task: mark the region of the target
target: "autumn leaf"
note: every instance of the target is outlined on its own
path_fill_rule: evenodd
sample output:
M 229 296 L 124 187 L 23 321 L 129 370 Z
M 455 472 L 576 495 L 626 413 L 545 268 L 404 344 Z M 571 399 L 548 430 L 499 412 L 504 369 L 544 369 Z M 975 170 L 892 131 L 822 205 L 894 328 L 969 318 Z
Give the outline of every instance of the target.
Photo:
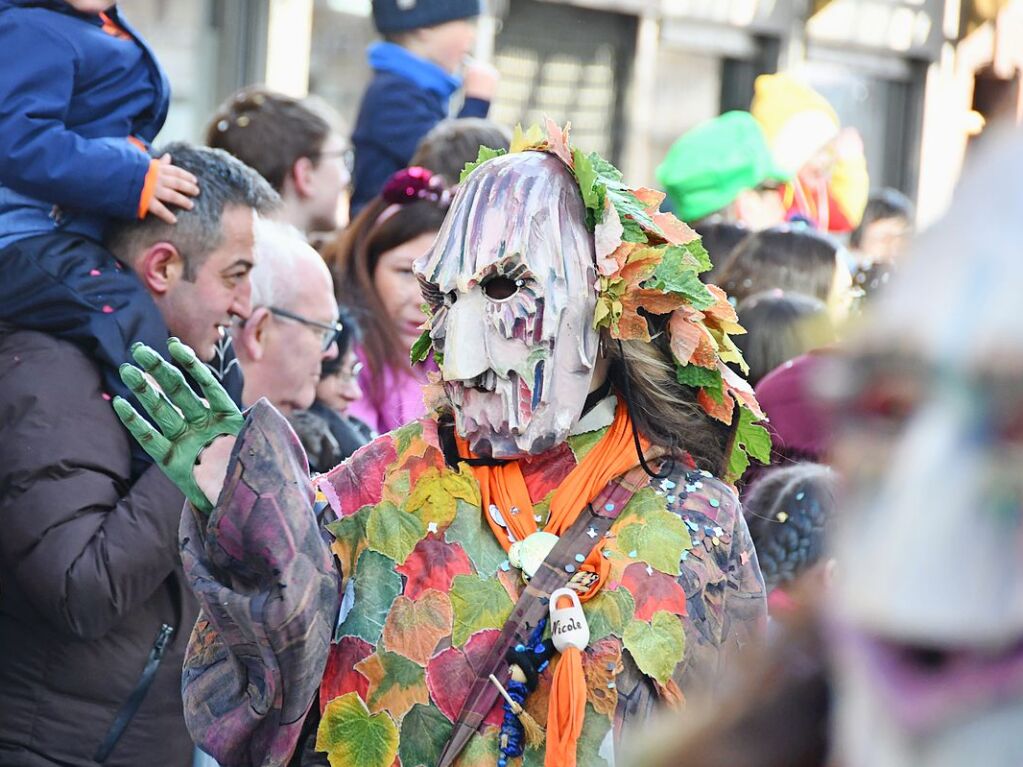
M 395 722 L 399 722 L 408 710 L 417 703 L 427 704 L 429 700 L 423 668 L 406 658 L 392 652 L 378 651 L 356 664 L 355 668 L 369 680 L 369 687 L 366 701 L 371 712 L 387 711 Z
M 478 484 L 467 468 L 463 464 L 457 472 L 447 468 L 427 470 L 422 475 L 411 492 L 405 507 L 407 511 L 416 515 L 425 526 L 432 522 L 438 525 L 446 525 L 454 519 L 457 498 L 478 506 L 480 502 Z
M 633 558 L 637 558 L 664 573 L 677 576 L 681 573 L 679 565 L 682 553 L 692 548 L 692 542 L 687 528 L 678 515 L 666 511 L 664 498 L 651 488 L 644 488 L 632 497 L 614 527 L 615 536 L 614 541 L 616 550 Z
M 621 244 L 624 231 L 621 221 L 615 208 L 609 202 L 605 202 L 603 221 L 595 225 L 594 236 L 597 270 L 600 275 L 607 276 L 614 274 L 620 267 L 614 255 Z
M 456 543 L 447 543 L 436 534 L 429 534 L 417 544 L 414 550 L 396 570 L 407 578 L 403 595 L 413 600 L 419 599 L 422 594 L 432 588 L 447 594 L 455 575 L 472 573 L 472 569 L 468 558 L 462 547 Z
M 545 117 L 544 121 L 547 134 L 548 151 L 556 156 L 564 162 L 571 170 L 574 163 L 569 141 L 569 135 L 571 124 L 568 122 L 563 130 L 549 118 Z
M 688 225 L 677 218 L 672 213 L 655 213 L 652 217 L 654 225 L 661 233 L 664 239 L 669 243 L 675 245 L 686 245 L 699 240 L 699 234 Z
M 422 442 L 422 434 L 423 430 L 422 423 L 418 421 L 414 421 L 395 430 L 391 433 L 398 459 L 401 460 L 405 459 L 413 443 L 416 441 Z
M 360 556 L 353 576 L 355 597 L 352 609 L 339 629 L 339 636 L 357 636 L 374 645 L 379 642 L 385 620 L 393 602 L 401 590 L 401 578 L 394 569 L 394 562 L 386 557 L 374 551 L 366 550 Z
M 365 508 L 353 515 L 344 517 L 326 525 L 326 529 L 335 537 L 331 545 L 331 549 L 340 562 L 343 575 L 347 578 L 353 574 L 359 558 L 368 545 L 366 534 L 366 525 L 369 518 L 370 508 Z
M 480 630 L 502 627 L 512 609 L 513 605 L 505 589 L 497 580 L 473 575 L 458 575 L 453 580 L 450 596 L 453 613 L 453 622 L 452 643 L 456 646 L 461 646 L 473 634 Z
M 625 569 L 621 587 L 629 591 L 636 606 L 635 619 L 640 620 L 649 620 L 657 611 L 666 611 L 679 615 L 686 615 L 686 593 L 676 579 L 655 569 L 649 569 L 645 563 L 634 563 Z
M 399 752 L 402 767 L 436 767 L 442 752 L 451 734 L 452 724 L 435 708 L 429 705 L 417 704 L 402 718 Z
M 699 322 L 703 317 L 702 313 L 683 304 L 671 316 L 668 327 L 671 351 L 678 364 L 683 365 L 690 363 L 694 354 L 700 346 L 701 340 L 704 336 L 704 332 Z
M 634 190 L 634 194 L 650 215 L 654 215 L 659 209 L 661 204 L 665 198 L 665 193 L 658 190 L 645 187 L 641 187 Z
M 383 502 L 370 511 L 366 527 L 366 531 L 369 548 L 393 560 L 399 565 L 404 563 L 406 559 L 426 533 L 425 526 L 416 516 L 401 510 L 391 503 Z
M 431 332 L 430 328 L 425 328 L 411 347 L 410 356 L 410 362 L 414 365 L 424 362 L 427 358 L 432 348 Z
M 756 398 L 755 392 L 746 379 L 740 377 L 727 366 L 719 363 L 719 371 L 721 372 L 724 389 L 733 396 L 740 405 L 749 409 L 754 416 L 756 416 L 755 420 L 762 420 L 765 416 Z
M 707 289 L 715 299 L 713 305 L 708 307 L 704 310 L 709 322 L 724 332 L 731 334 L 742 334 L 747 331 L 739 324 L 735 308 L 728 299 L 727 294 L 718 286 L 711 284 L 706 284 Z
M 676 378 L 679 383 L 695 388 L 716 390 L 720 393 L 722 386 L 721 372 L 716 368 L 710 369 L 691 364 L 676 368 Z
M 766 428 L 756 423 L 757 416 L 746 407 L 740 407 L 739 412 L 739 421 L 737 425 L 725 480 L 732 483 L 738 481 L 749 467 L 749 457 L 753 457 L 763 464 L 769 464 L 771 456 L 771 440 L 770 435 Z
M 685 647 L 685 637 L 681 623 L 678 617 L 670 612 L 660 611 L 655 613 L 650 621 L 634 620 L 627 626 L 623 639 L 624 645 L 642 672 L 662 684 L 666 684 L 683 658 Z
M 489 160 L 507 153 L 503 148 L 495 149 L 483 146 L 478 149 L 477 159 L 473 162 L 466 163 L 459 177 L 459 183 L 463 183 L 476 167 Z
M 469 741 L 461 755 L 458 762 L 459 767 L 498 767 L 498 761 L 501 755 L 498 739 L 498 733 L 495 728 L 474 735 Z
M 635 611 L 635 604 L 632 596 L 624 587 L 612 590 L 606 588 L 598 592 L 597 596 L 582 605 L 590 630 L 591 642 L 598 641 L 610 635 L 621 636 L 626 626 L 633 616 Z
M 398 729 L 386 713 L 371 714 L 357 693 L 351 692 L 327 704 L 317 730 L 315 750 L 326 752 L 331 767 L 391 767 L 398 752 Z
M 450 634 L 452 623 L 452 606 L 447 595 L 431 588 L 422 594 L 418 600 L 414 601 L 406 596 L 399 596 L 394 602 L 385 622 L 382 634 L 384 648 L 414 661 L 424 667 L 440 640 Z
M 483 513 L 478 505 L 474 506 L 464 503 L 460 503 L 454 520 L 444 533 L 446 542 L 460 544 L 479 574 L 491 577 L 508 557 L 495 538 L 493 532 L 483 518 Z
M 347 461 L 318 479 L 317 483 L 331 503 L 340 516 L 349 516 L 366 506 L 375 505 L 381 501 L 385 475 L 396 459 L 395 447 L 390 435 L 384 435 L 355 452 Z
M 362 699 L 366 697 L 370 680 L 354 669 L 355 665 L 373 653 L 374 649 L 369 643 L 358 637 L 348 636 L 335 643 L 331 643 L 320 689 L 320 712 L 332 700 L 350 692 L 357 692 Z
M 539 147 L 541 145 L 545 144 L 546 138 L 541 128 L 535 124 L 531 125 L 526 131 L 523 131 L 521 124 L 517 124 L 513 131 L 513 135 L 509 150 L 510 153 L 516 153 Z
M 469 694 L 471 686 L 476 679 L 477 671 L 485 661 L 494 642 L 499 638 L 500 630 L 494 629 L 475 633 L 465 644 L 463 648 L 449 647 L 433 656 L 426 667 L 426 679 L 431 698 L 444 715 L 452 722 L 457 718 Z M 503 708 L 499 699 L 486 718 L 486 723 L 500 725 L 503 718 Z
M 587 687 L 587 699 L 597 712 L 608 717 L 614 715 L 618 702 L 618 692 L 614 683 L 622 668 L 621 646 L 618 638 L 608 638 L 594 643 L 591 637 L 591 642 L 582 655 L 582 665 Z
M 709 416 L 727 425 L 731 424 L 733 417 L 734 405 L 734 401 L 731 397 L 726 395 L 722 396 L 720 391 L 716 392 L 717 397 L 712 394 L 706 389 L 700 389 L 697 395 L 697 402 Z

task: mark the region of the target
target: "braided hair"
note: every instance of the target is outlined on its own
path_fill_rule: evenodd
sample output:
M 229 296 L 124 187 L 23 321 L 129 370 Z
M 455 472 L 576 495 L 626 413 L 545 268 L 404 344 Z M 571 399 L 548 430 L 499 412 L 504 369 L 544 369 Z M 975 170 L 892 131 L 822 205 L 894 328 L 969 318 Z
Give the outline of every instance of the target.
M 750 490 L 744 501 L 744 510 L 768 591 L 787 585 L 822 559 L 835 507 L 835 475 L 829 467 L 812 463 L 802 463 L 765 472 Z

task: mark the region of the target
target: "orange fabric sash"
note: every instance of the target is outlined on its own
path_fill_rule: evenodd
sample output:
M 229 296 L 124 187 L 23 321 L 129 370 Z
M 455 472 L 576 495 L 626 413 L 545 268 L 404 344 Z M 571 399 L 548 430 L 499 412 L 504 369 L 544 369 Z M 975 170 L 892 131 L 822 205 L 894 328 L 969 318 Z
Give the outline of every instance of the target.
M 618 401 L 614 420 L 605 434 L 553 493 L 545 531 L 560 536 L 571 527 L 582 511 L 612 480 L 633 468 L 637 461 L 632 437 L 633 425 L 624 402 Z M 545 767 L 575 767 L 576 749 L 584 718 L 586 687 L 579 651 L 569 648 L 559 659 L 555 668 L 549 702 Z M 502 547 L 507 551 L 511 545 L 508 532 L 519 542 L 538 530 L 533 507 L 519 463 L 514 461 L 498 466 L 473 466 L 472 470 L 479 483 L 484 516 Z M 578 570 L 597 574 L 597 580 L 579 599 L 584 602 L 595 596 L 608 577 L 610 565 L 602 555 L 604 540 L 600 539 Z M 507 526 L 507 530 L 494 520 L 488 510 L 492 504 L 498 508 Z M 456 437 L 461 455 L 471 455 L 467 442 L 460 437 Z M 650 443 L 640 436 L 641 449 L 646 452 Z

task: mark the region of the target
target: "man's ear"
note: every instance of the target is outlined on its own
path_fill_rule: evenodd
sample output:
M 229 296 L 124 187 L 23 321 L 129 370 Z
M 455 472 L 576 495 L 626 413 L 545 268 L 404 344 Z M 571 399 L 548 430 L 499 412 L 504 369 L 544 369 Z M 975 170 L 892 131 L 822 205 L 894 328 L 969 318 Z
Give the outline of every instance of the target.
M 186 265 L 183 257 L 174 245 L 168 242 L 158 242 L 148 247 L 135 262 L 135 270 L 139 278 L 150 293 L 157 297 L 161 297 L 169 291 L 175 283 L 185 278 L 186 274 Z
M 248 319 L 233 329 L 232 334 L 234 342 L 244 358 L 254 361 L 259 361 L 264 357 L 266 349 L 266 337 L 272 317 L 267 307 L 258 307 L 253 309 Z
M 295 191 L 299 197 L 304 199 L 313 196 L 315 189 L 314 175 L 315 167 L 315 163 L 309 157 L 301 157 L 296 160 L 291 169 L 290 177 Z

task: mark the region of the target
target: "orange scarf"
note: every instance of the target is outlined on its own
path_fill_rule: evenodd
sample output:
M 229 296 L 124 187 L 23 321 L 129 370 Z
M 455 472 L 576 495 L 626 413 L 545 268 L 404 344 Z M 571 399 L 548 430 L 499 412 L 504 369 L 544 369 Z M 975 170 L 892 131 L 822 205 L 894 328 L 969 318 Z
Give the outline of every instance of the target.
M 551 496 L 550 513 L 544 531 L 560 536 L 572 526 L 582 511 L 611 481 L 634 467 L 637 461 L 632 438 L 633 425 L 626 406 L 619 399 L 614 420 L 603 437 L 571 471 Z M 549 701 L 545 767 L 576 767 L 576 743 L 581 733 L 585 710 L 586 685 L 579 650 L 569 647 L 561 656 L 554 673 Z M 497 466 L 473 466 L 472 470 L 479 483 L 484 516 L 505 551 L 510 548 L 509 531 L 518 542 L 538 530 L 532 503 L 518 461 L 513 461 Z M 598 579 L 579 599 L 584 602 L 595 596 L 608 577 L 610 565 L 602 555 L 603 539 L 595 545 L 579 570 L 596 574 Z M 507 526 L 507 530 L 494 520 L 488 512 L 491 504 L 497 505 Z M 471 455 L 466 440 L 456 437 L 462 455 Z M 650 442 L 640 437 L 641 449 L 646 452 Z

